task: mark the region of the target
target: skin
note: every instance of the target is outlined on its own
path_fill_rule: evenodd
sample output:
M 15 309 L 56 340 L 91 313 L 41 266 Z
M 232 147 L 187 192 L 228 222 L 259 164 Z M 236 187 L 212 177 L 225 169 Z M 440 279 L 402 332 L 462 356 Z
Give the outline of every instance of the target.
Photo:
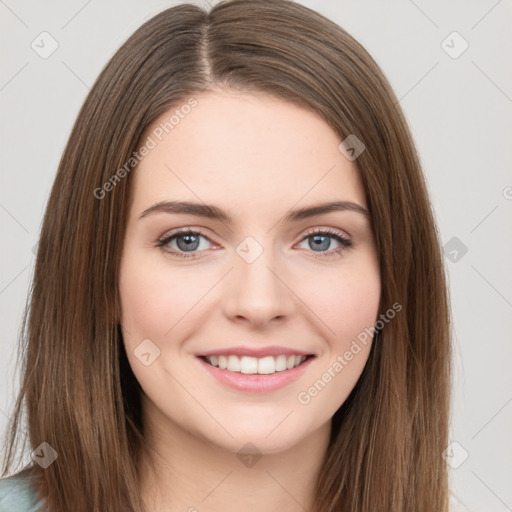
M 337 149 L 342 140 L 317 114 L 267 95 L 219 90 L 196 96 L 198 104 L 147 154 L 134 172 L 128 222 L 121 261 L 120 288 L 124 342 L 130 365 L 143 390 L 143 413 L 146 437 L 154 453 L 155 475 L 148 468 L 148 461 L 141 456 L 141 492 L 150 511 L 300 511 L 312 509 L 315 480 L 327 450 L 333 416 L 355 386 L 369 355 L 371 341 L 307 404 L 298 402 L 298 395 L 316 382 L 345 353 L 359 334 L 376 322 L 381 288 L 375 241 L 369 218 L 355 211 L 335 211 L 297 222 L 283 223 L 283 217 L 290 210 L 330 201 L 350 201 L 367 208 L 365 193 L 355 164 Z M 217 381 L 202 367 L 195 355 L 202 351 L 244 345 L 258 346 L 277 345 L 300 349 L 317 355 L 299 379 L 274 392 L 251 393 L 234 390 Z M 156 213 L 139 219 L 141 213 L 157 202 L 183 199 L 227 208 L 233 223 L 185 214 Z M 189 258 L 172 257 L 165 249 L 188 254 L 176 238 L 165 247 L 155 245 L 163 237 L 186 227 L 203 231 Z M 328 234 L 319 250 L 309 234 L 313 229 L 331 229 L 351 240 L 352 247 L 344 247 Z M 133 351 L 147 338 L 161 351 L 149 366 L 143 365 Z M 249 264 L 236 250 L 249 235 L 261 246 L 263 253 Z M 242 463 L 236 454 L 250 441 L 263 456 L 251 467 Z M 152 124 L 145 136 L 156 126 L 168 119 L 174 108 Z

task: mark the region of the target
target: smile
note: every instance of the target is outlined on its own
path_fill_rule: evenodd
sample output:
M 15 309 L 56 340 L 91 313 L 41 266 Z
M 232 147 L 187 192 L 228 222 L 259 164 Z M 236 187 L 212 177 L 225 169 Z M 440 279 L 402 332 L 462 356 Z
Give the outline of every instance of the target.
M 236 355 L 221 355 L 217 356 L 213 355 L 211 356 L 203 356 L 202 358 L 211 365 L 220 369 L 249 375 L 253 374 L 268 375 L 287 370 L 290 370 L 302 364 L 310 356 L 294 355 L 286 355 L 268 356 L 261 358 L 246 356 L 240 357 Z
M 314 355 L 287 355 L 281 354 L 274 356 L 266 356 L 259 358 L 248 356 L 226 355 L 198 355 L 195 359 L 200 363 L 200 367 L 212 378 L 223 386 L 247 393 L 266 393 L 276 391 L 289 385 L 301 377 L 306 372 L 308 367 L 318 358 Z

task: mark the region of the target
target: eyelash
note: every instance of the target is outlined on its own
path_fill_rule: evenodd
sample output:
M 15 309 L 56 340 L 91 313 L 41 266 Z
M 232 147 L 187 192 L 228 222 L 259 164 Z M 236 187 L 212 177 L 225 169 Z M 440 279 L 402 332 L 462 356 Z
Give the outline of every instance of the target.
M 328 258 L 340 254 L 347 248 L 352 247 L 352 242 L 338 232 L 331 229 L 320 229 L 318 228 L 306 234 L 301 240 L 301 242 L 314 235 L 320 234 L 329 236 L 342 244 L 340 248 L 333 250 L 317 253 L 320 254 L 313 257 Z M 162 248 L 174 239 L 182 235 L 199 235 L 205 238 L 211 242 L 209 238 L 200 231 L 196 230 L 188 229 L 186 230 L 182 230 L 158 240 L 156 246 Z M 187 254 L 179 251 L 162 249 L 167 253 L 174 257 L 189 258 L 194 258 L 196 253 Z

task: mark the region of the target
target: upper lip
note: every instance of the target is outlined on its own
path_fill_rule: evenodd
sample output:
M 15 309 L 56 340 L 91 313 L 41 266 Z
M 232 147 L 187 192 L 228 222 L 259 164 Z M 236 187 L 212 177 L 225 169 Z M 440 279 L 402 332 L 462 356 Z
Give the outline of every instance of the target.
M 200 357 L 204 356 L 235 355 L 240 357 L 245 356 L 260 358 L 268 356 L 288 355 L 300 355 L 304 356 L 313 355 L 313 353 L 297 349 L 279 346 L 275 346 L 257 347 L 241 346 L 217 349 L 197 353 L 196 356 Z

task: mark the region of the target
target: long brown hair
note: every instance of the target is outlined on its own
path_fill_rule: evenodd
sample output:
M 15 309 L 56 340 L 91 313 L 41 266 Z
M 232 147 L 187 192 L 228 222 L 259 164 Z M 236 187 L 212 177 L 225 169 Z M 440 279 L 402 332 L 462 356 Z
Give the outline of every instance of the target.
M 58 459 L 45 470 L 35 463 L 29 468 L 39 482 L 39 492 L 53 512 L 143 510 L 138 488 L 137 453 L 145 449 L 138 384 L 126 360 L 119 323 L 120 303 L 118 277 L 131 180 L 126 164 L 140 145 L 142 135 L 157 117 L 215 85 L 234 90 L 265 93 L 318 113 L 343 139 L 352 134 L 366 145 L 356 162 L 366 193 L 376 239 L 382 284 L 381 314 L 398 302 L 404 309 L 379 332 L 362 375 L 347 400 L 334 415 L 331 440 L 316 488 L 315 509 L 319 512 L 411 512 L 445 512 L 448 506 L 448 475 L 442 455 L 448 436 L 451 352 L 449 311 L 443 263 L 433 214 L 415 147 L 397 100 L 381 70 L 366 50 L 338 25 L 306 7 L 288 0 L 234 0 L 217 3 L 209 13 L 195 5 L 182 4 L 165 10 L 142 25 L 118 50 L 96 80 L 80 111 L 61 160 L 44 217 L 29 305 L 24 316 L 21 340 L 24 374 L 10 429 L 3 475 L 11 473 L 25 410 L 27 417 L 27 432 L 31 450 L 46 442 L 58 452 Z M 115 173 L 125 166 L 122 179 Z

